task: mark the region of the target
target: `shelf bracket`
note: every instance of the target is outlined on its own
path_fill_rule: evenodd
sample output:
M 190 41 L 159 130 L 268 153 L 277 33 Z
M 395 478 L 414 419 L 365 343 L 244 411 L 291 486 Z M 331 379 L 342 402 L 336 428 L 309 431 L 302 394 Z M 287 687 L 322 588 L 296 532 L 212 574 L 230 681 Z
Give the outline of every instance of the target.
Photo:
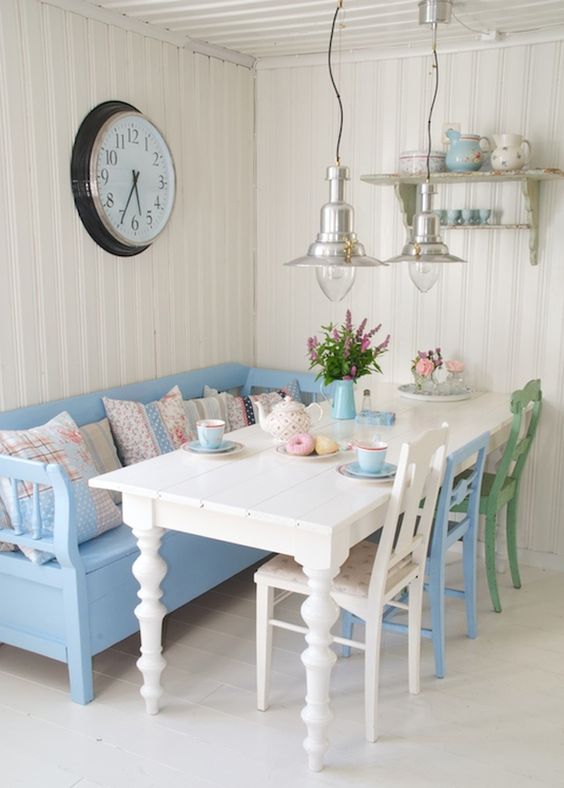
M 524 178 L 521 182 L 521 188 L 524 199 L 524 207 L 527 214 L 527 222 L 529 226 L 529 237 L 530 265 L 538 265 L 538 226 L 539 204 L 539 180 L 528 178 Z
M 416 203 L 417 185 L 409 183 L 395 182 L 394 187 L 395 194 L 399 203 L 402 219 L 407 235 L 410 236 L 413 217 L 416 211 Z

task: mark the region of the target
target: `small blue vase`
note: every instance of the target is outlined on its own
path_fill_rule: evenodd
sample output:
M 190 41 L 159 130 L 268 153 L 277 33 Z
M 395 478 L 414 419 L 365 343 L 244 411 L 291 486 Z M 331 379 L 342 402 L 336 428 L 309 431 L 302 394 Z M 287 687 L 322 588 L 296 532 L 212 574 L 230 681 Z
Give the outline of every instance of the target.
M 341 380 L 333 382 L 333 391 L 332 418 L 342 420 L 355 418 L 356 414 L 354 395 L 354 382 L 351 380 Z

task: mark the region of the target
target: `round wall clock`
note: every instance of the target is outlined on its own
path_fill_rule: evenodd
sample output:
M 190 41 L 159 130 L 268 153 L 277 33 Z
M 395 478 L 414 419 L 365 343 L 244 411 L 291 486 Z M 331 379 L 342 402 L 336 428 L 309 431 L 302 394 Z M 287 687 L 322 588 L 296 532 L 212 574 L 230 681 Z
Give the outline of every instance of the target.
M 71 178 L 75 204 L 83 224 L 93 239 L 105 250 L 115 255 L 132 256 L 144 251 L 166 226 L 173 208 L 175 192 L 175 174 L 172 156 L 162 135 L 157 128 L 132 105 L 119 101 L 109 101 L 96 106 L 84 119 L 76 135 L 71 160 Z

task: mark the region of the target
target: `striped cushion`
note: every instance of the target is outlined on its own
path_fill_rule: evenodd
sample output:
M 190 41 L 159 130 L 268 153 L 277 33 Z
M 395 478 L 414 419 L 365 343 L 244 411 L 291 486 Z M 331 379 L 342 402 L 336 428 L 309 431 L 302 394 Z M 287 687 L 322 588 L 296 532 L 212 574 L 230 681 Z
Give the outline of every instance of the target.
M 83 542 L 121 524 L 121 514 L 106 490 L 97 490 L 88 488 L 88 480 L 98 472 L 77 426 L 68 413 L 64 412 L 44 425 L 26 430 L 0 431 L 0 453 L 46 463 L 62 464 L 71 480 L 76 504 L 78 543 Z M 23 531 L 30 533 L 32 529 L 33 493 L 33 483 L 18 482 L 17 499 L 13 495 L 11 481 L 3 476 L 0 480 L 0 494 L 11 520 L 15 522 L 17 508 L 21 514 Z M 43 535 L 53 534 L 55 512 L 53 491 L 50 486 L 40 485 L 39 496 Z M 53 555 L 33 549 L 22 548 L 23 552 L 36 563 L 43 563 L 51 559 Z
M 226 431 L 229 431 L 228 404 L 228 394 L 223 393 L 184 401 L 184 408 L 190 431 L 194 435 L 197 433 L 196 422 L 201 419 L 220 419 L 226 422 Z
M 119 459 L 108 419 L 105 418 L 99 421 L 87 424 L 80 427 L 80 432 L 89 451 L 97 471 L 101 474 L 123 467 Z M 116 503 L 120 503 L 121 499 L 121 494 L 114 491 L 109 491 L 111 497 Z
M 118 449 L 118 453 L 123 465 L 129 465 L 178 449 L 181 445 L 194 437 L 189 428 L 181 392 L 176 385 L 161 400 L 145 405 L 140 402 L 102 398 Z

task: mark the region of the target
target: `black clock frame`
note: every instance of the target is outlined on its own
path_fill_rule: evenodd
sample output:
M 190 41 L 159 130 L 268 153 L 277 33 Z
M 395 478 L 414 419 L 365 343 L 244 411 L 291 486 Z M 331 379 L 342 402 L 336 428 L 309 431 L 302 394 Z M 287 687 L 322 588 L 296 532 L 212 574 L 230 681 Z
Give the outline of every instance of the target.
M 103 223 L 96 208 L 92 192 L 90 176 L 90 165 L 92 152 L 96 138 L 101 128 L 108 119 L 115 114 L 126 111 L 140 112 L 137 108 L 126 102 L 111 100 L 100 104 L 90 111 L 81 124 L 76 135 L 71 156 L 71 181 L 75 205 L 81 219 L 87 231 L 94 241 L 106 251 L 119 256 L 134 256 L 146 250 L 150 245 L 132 246 L 123 243 L 115 238 Z

